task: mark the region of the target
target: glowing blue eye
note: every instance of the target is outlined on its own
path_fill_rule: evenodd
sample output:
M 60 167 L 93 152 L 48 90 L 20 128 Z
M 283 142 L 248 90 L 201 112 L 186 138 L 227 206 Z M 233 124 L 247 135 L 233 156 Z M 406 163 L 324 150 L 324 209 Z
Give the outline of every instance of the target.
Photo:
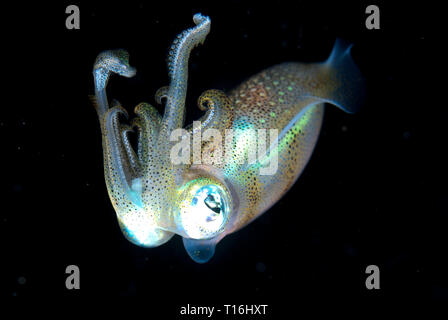
M 207 185 L 195 190 L 190 190 L 195 193 L 192 194 L 192 198 L 188 198 L 187 203 L 185 203 L 180 213 L 180 219 L 184 230 L 189 237 L 195 239 L 206 239 L 214 236 L 223 230 L 229 217 L 229 203 L 226 192 L 221 187 L 214 185 Z

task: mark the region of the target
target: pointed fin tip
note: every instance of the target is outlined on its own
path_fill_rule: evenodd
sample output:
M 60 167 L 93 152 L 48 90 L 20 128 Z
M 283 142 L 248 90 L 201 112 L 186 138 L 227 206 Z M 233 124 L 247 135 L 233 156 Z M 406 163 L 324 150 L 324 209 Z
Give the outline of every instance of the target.
M 347 55 L 350 55 L 351 50 L 354 44 L 340 38 L 336 38 L 333 48 L 327 60 L 326 61 L 327 65 L 332 63 L 336 60 L 340 59 Z

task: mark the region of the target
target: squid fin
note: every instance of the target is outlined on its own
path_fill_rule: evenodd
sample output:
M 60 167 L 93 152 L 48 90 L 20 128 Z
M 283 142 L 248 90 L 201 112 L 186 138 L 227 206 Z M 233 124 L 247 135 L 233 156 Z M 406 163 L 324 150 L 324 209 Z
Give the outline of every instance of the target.
M 344 111 L 350 113 L 355 113 L 361 107 L 365 94 L 365 85 L 363 77 L 359 69 L 354 62 L 350 54 L 352 46 L 353 45 L 341 39 L 336 39 L 333 49 L 328 59 L 324 62 L 324 66 L 329 69 L 328 80 L 331 88 L 328 99 L 325 101 L 335 105 Z

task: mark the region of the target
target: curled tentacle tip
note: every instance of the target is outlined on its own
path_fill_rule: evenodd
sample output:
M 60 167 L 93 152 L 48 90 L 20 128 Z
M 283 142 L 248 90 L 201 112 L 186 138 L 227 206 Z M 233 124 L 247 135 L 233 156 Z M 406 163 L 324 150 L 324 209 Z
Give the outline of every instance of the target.
M 115 50 L 108 50 L 103 52 L 99 54 L 95 62 L 94 69 L 103 69 L 109 72 L 110 71 L 118 74 L 125 77 L 133 77 L 136 73 L 136 69 L 129 65 L 129 56 L 128 52 L 122 49 Z
M 201 96 L 198 100 L 198 108 L 203 111 L 209 110 L 209 109 L 214 107 L 214 102 L 212 98 L 211 97 L 207 97 Z
M 136 72 L 136 68 L 129 66 L 126 71 L 122 74 L 120 75 L 130 78 L 135 76 L 137 71 Z
M 198 99 L 198 107 L 203 111 L 217 107 L 215 106 L 219 106 L 222 108 L 230 109 L 232 108 L 232 104 L 230 100 L 224 92 L 220 90 L 215 89 L 211 89 L 202 93 L 200 97 Z
M 136 68 L 133 67 L 129 65 L 129 54 L 126 50 L 122 49 L 118 49 L 114 50 L 111 50 L 111 53 L 117 57 L 119 61 L 118 64 L 118 72 L 117 73 L 123 76 L 128 77 L 133 77 L 136 73 Z
M 209 22 L 210 20 L 208 16 L 201 15 L 203 14 L 200 13 L 198 13 L 194 15 L 193 18 L 194 23 L 197 25 L 208 20 Z
M 205 16 L 200 13 L 198 13 L 193 16 L 193 20 L 196 25 L 201 28 L 202 28 L 206 35 L 209 33 L 210 29 L 211 20 L 210 19 L 208 16 Z M 203 45 L 205 40 L 205 36 L 199 40 L 199 43 Z
M 120 103 L 120 102 L 114 99 L 113 99 L 111 104 L 112 108 L 108 110 L 112 110 L 113 112 L 111 113 L 119 113 L 125 116 L 126 119 L 130 118 L 129 117 L 129 115 L 127 111 Z
M 157 104 L 162 104 L 162 99 L 167 99 L 168 97 L 169 86 L 164 86 L 160 88 L 156 91 L 155 97 L 155 101 L 156 99 Z

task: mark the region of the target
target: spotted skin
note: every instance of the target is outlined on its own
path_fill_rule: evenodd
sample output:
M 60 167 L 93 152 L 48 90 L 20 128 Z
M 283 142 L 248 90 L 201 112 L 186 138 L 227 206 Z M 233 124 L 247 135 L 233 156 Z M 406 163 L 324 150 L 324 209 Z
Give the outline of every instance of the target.
M 103 140 L 104 168 L 107 189 L 121 228 L 125 236 L 135 244 L 146 247 L 154 247 L 163 244 L 175 234 L 181 235 L 186 249 L 191 258 L 200 263 L 206 262 L 213 256 L 216 244 L 227 235 L 245 226 L 275 204 L 296 181 L 309 159 L 318 138 L 324 113 L 324 103 L 330 103 L 349 113 L 356 112 L 363 95 L 363 81 L 360 73 L 350 56 L 350 47 L 338 39 L 329 58 L 322 63 L 284 63 L 264 70 L 244 82 L 227 94 L 218 90 L 208 90 L 198 98 L 198 107 L 206 113 L 200 120 L 184 128 L 177 140 L 171 138 L 176 130 L 184 127 L 185 105 L 188 71 L 188 59 L 192 49 L 203 42 L 210 30 L 210 19 L 197 13 L 193 19 L 196 26 L 181 33 L 173 43 L 168 60 L 170 85 L 157 90 L 156 103 L 165 103 L 165 111 L 162 117 L 151 104 L 141 103 L 134 110 L 136 117 L 126 125 L 127 112 L 116 101 L 110 108 L 105 90 L 111 72 L 128 77 L 134 76 L 135 70 L 129 65 L 127 52 L 120 50 L 105 51 L 99 55 L 94 65 L 95 97 L 94 101 L 100 122 Z M 266 128 L 266 149 L 253 162 L 248 161 L 251 152 L 259 147 L 261 139 L 257 132 Z M 185 146 L 199 150 L 199 162 L 195 153 L 188 153 L 185 163 L 173 161 L 173 155 L 179 154 Z M 136 152 L 129 142 L 128 133 L 134 130 L 137 134 L 138 144 Z M 262 174 L 262 169 L 276 162 L 275 170 L 268 174 Z M 278 138 L 270 141 L 271 129 L 276 129 Z M 186 144 L 176 150 L 183 138 L 188 138 Z

